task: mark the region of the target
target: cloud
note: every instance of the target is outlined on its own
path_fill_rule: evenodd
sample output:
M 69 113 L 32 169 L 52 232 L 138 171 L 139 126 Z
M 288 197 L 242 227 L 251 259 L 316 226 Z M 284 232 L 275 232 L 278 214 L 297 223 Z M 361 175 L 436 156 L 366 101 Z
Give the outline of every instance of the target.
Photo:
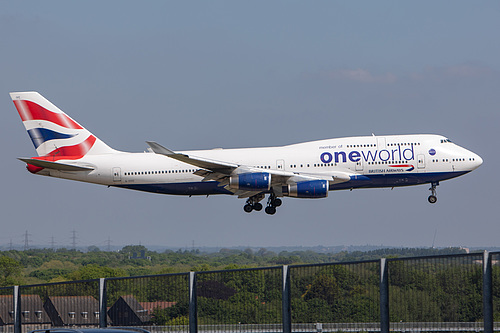
M 367 70 L 359 68 L 355 69 L 345 69 L 327 72 L 320 75 L 330 79 L 337 80 L 344 80 L 357 82 L 368 83 L 394 83 L 397 79 L 396 75 L 389 73 L 384 74 L 380 75 L 374 74 Z
M 436 80 L 438 81 L 452 79 L 466 79 L 485 78 L 498 75 L 498 72 L 491 68 L 483 65 L 465 64 L 459 64 L 455 65 L 438 67 L 430 66 L 425 67 L 421 72 L 414 72 L 409 75 L 410 79 L 417 81 L 428 80 Z
M 483 79 L 500 76 L 499 72 L 488 66 L 472 64 L 459 64 L 447 66 L 427 66 L 419 71 L 397 75 L 390 72 L 383 74 L 377 74 L 370 70 L 361 68 L 347 69 L 327 70 L 309 74 L 305 76 L 310 78 L 330 81 L 362 83 L 367 84 L 390 84 L 402 81 L 419 82 L 427 81 L 428 82 L 435 82 L 451 80 L 460 80 Z

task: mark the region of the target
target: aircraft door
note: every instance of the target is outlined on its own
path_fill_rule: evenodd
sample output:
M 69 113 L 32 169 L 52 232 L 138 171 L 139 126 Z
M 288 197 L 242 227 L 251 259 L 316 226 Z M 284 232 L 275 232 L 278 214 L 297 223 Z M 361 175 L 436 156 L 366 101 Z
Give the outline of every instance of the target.
M 425 155 L 421 154 L 420 153 L 417 157 L 417 168 L 420 169 L 424 169 L 425 167 Z
M 117 182 L 121 181 L 121 169 L 119 167 L 115 167 L 112 169 L 113 177 L 113 181 Z
M 386 149 L 386 138 L 384 137 L 377 137 L 377 146 L 378 150 L 385 149 Z
M 284 171 L 284 164 L 285 166 L 284 160 L 277 160 L 276 162 L 276 166 L 277 170 L 280 170 Z
M 358 171 L 362 171 L 363 169 L 363 159 L 361 158 L 357 163 L 356 161 L 355 170 Z

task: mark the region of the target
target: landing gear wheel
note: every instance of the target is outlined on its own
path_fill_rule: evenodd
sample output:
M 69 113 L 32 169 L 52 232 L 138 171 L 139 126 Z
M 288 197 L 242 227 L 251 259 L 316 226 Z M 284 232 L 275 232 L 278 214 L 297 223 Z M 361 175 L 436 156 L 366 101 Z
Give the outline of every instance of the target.
M 276 197 L 275 193 L 273 192 L 271 192 L 268 199 L 267 206 L 265 209 L 265 212 L 270 215 L 274 215 L 276 212 L 276 207 L 277 207 L 281 206 L 282 202 L 282 200 Z
M 276 212 L 276 208 L 273 206 L 268 206 L 265 208 L 265 212 L 270 215 L 274 215 Z
M 253 211 L 253 210 L 258 211 L 262 210 L 263 207 L 261 203 L 258 202 L 263 199 L 264 199 L 265 195 L 261 193 L 258 194 L 253 196 L 247 199 L 246 203 L 243 208 L 245 212 L 249 213 Z
M 435 182 L 431 183 L 431 188 L 428 189 L 431 191 L 431 195 L 428 198 L 428 202 L 432 204 L 433 204 L 437 202 L 437 197 L 436 188 L 439 184 L 439 182 Z

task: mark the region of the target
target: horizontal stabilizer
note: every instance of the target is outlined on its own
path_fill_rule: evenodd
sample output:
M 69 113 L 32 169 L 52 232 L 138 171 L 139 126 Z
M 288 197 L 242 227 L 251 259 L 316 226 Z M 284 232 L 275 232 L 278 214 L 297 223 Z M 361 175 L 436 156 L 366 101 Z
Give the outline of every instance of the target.
M 74 165 L 48 161 L 36 159 L 28 158 L 17 158 L 20 160 L 30 165 L 36 166 L 38 167 L 51 169 L 63 171 L 89 171 L 94 170 L 94 168 L 88 167 L 78 166 Z

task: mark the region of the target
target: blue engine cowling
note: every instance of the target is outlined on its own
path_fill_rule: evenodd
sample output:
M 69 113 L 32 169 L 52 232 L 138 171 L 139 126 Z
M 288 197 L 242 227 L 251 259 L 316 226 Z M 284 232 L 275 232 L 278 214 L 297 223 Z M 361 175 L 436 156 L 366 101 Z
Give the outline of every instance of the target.
M 262 172 L 264 173 L 247 173 L 235 175 L 230 177 L 230 187 L 235 189 L 246 190 L 253 190 L 251 191 L 260 190 L 269 190 L 271 186 L 271 175 L 268 173 Z
M 324 198 L 328 196 L 328 180 L 314 180 L 312 181 L 305 181 L 292 184 L 288 184 L 288 195 L 292 197 L 303 198 Z

